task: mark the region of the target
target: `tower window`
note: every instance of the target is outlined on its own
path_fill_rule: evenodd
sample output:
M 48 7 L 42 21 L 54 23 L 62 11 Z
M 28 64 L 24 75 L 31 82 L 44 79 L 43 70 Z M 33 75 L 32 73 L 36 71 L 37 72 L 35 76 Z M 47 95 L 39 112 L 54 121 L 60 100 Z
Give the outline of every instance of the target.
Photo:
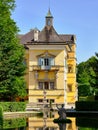
M 49 19 L 48 21 L 48 25 L 52 24 L 51 23 Z

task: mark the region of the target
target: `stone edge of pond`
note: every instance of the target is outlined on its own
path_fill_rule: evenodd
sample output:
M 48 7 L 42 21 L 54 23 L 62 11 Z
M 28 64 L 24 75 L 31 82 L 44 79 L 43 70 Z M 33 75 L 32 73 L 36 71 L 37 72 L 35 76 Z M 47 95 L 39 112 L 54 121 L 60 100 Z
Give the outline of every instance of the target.
M 4 119 L 17 118 L 25 117 L 36 116 L 38 114 L 40 114 L 40 112 L 36 111 L 25 111 L 23 112 L 4 112 L 3 115 Z

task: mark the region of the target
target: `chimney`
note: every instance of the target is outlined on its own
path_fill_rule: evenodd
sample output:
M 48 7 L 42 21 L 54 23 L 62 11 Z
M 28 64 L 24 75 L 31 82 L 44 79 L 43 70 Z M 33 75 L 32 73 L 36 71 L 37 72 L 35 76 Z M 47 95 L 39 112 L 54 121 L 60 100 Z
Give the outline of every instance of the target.
M 34 41 L 38 41 L 38 37 L 39 31 L 36 27 L 34 30 Z

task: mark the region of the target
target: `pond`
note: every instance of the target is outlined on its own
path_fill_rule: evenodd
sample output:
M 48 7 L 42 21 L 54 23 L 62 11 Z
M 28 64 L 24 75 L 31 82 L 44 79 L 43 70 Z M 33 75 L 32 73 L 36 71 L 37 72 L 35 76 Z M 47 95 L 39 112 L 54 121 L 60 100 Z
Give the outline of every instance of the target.
M 66 117 L 72 121 L 71 123 L 62 124 L 60 123 L 58 124 L 53 122 L 54 119 L 59 117 L 57 113 L 51 113 L 49 112 L 48 114 L 44 114 L 43 117 L 39 117 L 35 116 L 26 118 L 7 119 L 3 121 L 3 128 L 1 129 L 0 130 L 98 130 L 98 118 L 86 117 Z

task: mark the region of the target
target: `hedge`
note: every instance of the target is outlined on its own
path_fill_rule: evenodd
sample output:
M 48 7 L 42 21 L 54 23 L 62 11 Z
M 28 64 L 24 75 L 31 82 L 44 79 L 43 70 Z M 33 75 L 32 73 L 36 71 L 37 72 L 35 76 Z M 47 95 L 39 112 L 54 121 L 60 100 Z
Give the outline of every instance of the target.
M 26 106 L 26 102 L 0 102 L 0 106 L 2 106 L 4 112 L 12 112 L 21 111 L 25 111 Z
M 4 120 L 3 128 L 6 129 L 10 129 L 15 128 L 13 129 L 23 127 L 27 126 L 26 125 L 26 118 L 18 118 L 14 119 Z
M 75 105 L 76 105 L 76 110 L 79 111 L 98 111 L 98 101 L 77 101 Z

